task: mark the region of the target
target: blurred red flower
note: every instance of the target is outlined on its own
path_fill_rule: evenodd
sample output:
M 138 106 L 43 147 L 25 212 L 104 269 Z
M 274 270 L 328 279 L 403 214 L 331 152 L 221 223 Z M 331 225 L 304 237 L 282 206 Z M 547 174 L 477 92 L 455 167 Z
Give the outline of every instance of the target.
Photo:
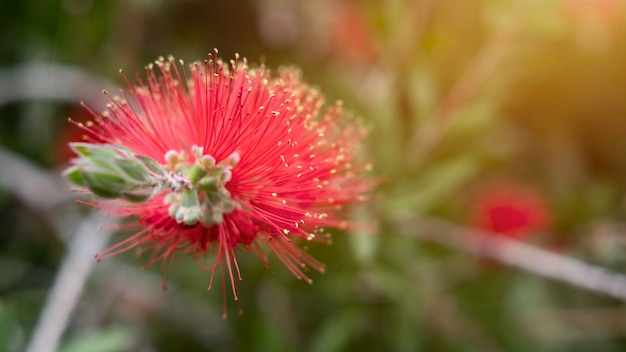
M 474 199 L 471 208 L 471 222 L 476 227 L 494 234 L 510 237 L 518 238 L 530 235 L 546 229 L 549 225 L 550 219 L 550 211 L 543 196 L 536 190 L 523 185 L 512 183 L 500 183 L 490 185 L 482 189 Z
M 249 68 L 244 58 L 225 63 L 210 56 L 210 60 L 189 65 L 189 70 L 180 70 L 173 60 L 160 59 L 146 69 L 147 78 L 133 87 L 129 82 L 130 94 L 112 98 L 109 110 L 100 116 L 93 113 L 94 121 L 80 125 L 94 146 L 119 146 L 117 155 L 146 156 L 159 164 L 149 170 L 165 169 L 164 176 L 152 176 L 155 183 L 166 179 L 170 187 L 137 204 L 120 198 L 114 201 L 96 201 L 96 205 L 114 211 L 123 216 L 134 216 L 144 229 L 96 255 L 101 259 L 138 247 L 151 253 L 148 265 L 159 262 L 164 266 L 164 283 L 175 254 L 186 254 L 199 260 L 210 254 L 216 255 L 210 267 L 210 290 L 215 272 L 227 270 L 234 296 L 237 300 L 236 280 L 241 280 L 235 249 L 253 251 L 267 267 L 268 261 L 261 244 L 275 254 L 296 277 L 310 282 L 305 267 L 323 271 L 323 265 L 296 245 L 299 239 L 329 242 L 324 227 L 348 228 L 355 224 L 344 220 L 343 206 L 364 201 L 369 182 L 361 175 L 370 167 L 357 157 L 359 143 L 367 131 L 355 121 L 347 119 L 339 103 L 323 110 L 323 95 L 302 82 L 298 70 L 284 69 L 274 76 L 264 66 Z M 74 161 L 76 169 L 90 154 Z M 192 172 L 194 167 L 202 172 L 198 177 Z
M 330 31 L 331 33 L 329 50 L 331 55 L 336 57 L 350 65 L 357 65 L 368 66 L 374 62 L 377 58 L 377 52 L 375 42 L 375 35 L 364 13 L 364 9 L 362 4 L 347 2 L 330 2 L 332 8 L 328 11 L 334 15 Z

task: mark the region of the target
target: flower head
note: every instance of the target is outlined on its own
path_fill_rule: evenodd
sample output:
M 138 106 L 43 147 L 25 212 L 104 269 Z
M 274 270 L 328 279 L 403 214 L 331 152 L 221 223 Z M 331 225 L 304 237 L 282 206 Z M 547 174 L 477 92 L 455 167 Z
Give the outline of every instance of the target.
M 472 219 L 473 225 L 486 231 L 499 235 L 510 237 L 521 237 L 529 235 L 547 228 L 550 217 L 550 213 L 543 197 L 536 190 L 517 184 L 503 182 L 486 187 L 474 200 Z
M 346 121 L 340 103 L 324 109 L 322 94 L 302 82 L 298 70 L 285 69 L 274 75 L 264 66 L 250 68 L 246 60 L 237 58 L 228 64 L 209 55 L 209 60 L 192 64 L 186 70 L 182 61 L 178 67 L 173 58 L 158 60 L 146 68 L 146 80 L 139 78 L 136 87 L 127 82 L 131 93 L 112 98 L 108 110 L 101 115 L 93 113 L 94 121 L 80 125 L 86 133 L 86 142 L 70 144 L 78 156 L 66 173 L 70 181 L 101 198 L 96 205 L 116 210 L 121 216 L 135 216 L 142 230 L 96 255 L 101 259 L 138 247 L 152 253 L 147 265 L 159 262 L 165 264 L 164 281 L 174 256 L 184 254 L 200 260 L 210 255 L 214 256 L 209 283 L 210 290 L 217 267 L 224 266 L 230 278 L 233 295 L 237 299 L 236 279 L 241 280 L 235 250 L 253 251 L 267 266 L 266 248 L 275 254 L 296 277 L 310 281 L 305 268 L 323 271 L 324 266 L 296 245 L 299 240 L 329 241 L 325 227 L 346 228 L 355 225 L 344 219 L 344 206 L 363 201 L 369 184 L 361 176 L 370 166 L 358 161 L 358 146 L 366 130 L 355 121 Z

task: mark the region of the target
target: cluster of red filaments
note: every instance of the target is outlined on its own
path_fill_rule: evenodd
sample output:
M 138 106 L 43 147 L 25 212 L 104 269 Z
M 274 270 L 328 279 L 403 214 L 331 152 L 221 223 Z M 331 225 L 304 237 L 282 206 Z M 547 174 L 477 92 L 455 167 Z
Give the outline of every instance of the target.
M 297 278 L 311 281 L 306 272 L 307 267 L 320 271 L 325 270 L 323 265 L 297 246 L 294 240 L 330 241 L 323 228 L 347 228 L 355 225 L 345 219 L 344 206 L 364 201 L 368 185 L 361 175 L 371 167 L 359 161 L 356 148 L 367 132 L 357 121 L 347 120 L 340 103 L 323 109 L 323 98 L 318 91 L 302 83 L 299 71 L 292 69 L 282 69 L 275 76 L 264 66 L 249 68 L 245 59 L 235 59 L 226 64 L 210 55 L 207 61 L 193 63 L 186 70 L 182 60 L 178 66 L 173 58 L 160 59 L 146 67 L 146 80 L 137 75 L 137 85 L 132 85 L 122 73 L 129 87 L 129 95 L 122 90 L 120 97 L 112 97 L 107 111 L 100 115 L 92 112 L 94 121 L 81 126 L 86 132 L 86 140 L 91 143 L 120 145 L 139 155 L 146 156 L 165 167 L 169 164 L 165 157 L 173 151 L 190 158 L 181 162 L 194 163 L 192 155 L 200 149 L 219 163 L 233 155 L 241 158 L 232 166 L 230 178 L 224 186 L 232 201 L 238 204 L 235 209 L 223 215 L 221 222 L 208 226 L 199 223 L 192 226 L 178 221 L 168 213 L 167 190 L 142 203 L 135 204 L 121 200 L 97 202 L 97 206 L 115 211 L 119 215 L 136 217 L 142 227 L 140 231 L 98 254 L 96 258 L 101 259 L 135 248 L 152 253 L 147 264 L 161 263 L 164 267 L 164 282 L 175 255 L 186 254 L 200 260 L 213 253 L 215 259 L 209 267 L 211 274 L 209 290 L 213 284 L 214 275 L 220 266 L 228 272 L 234 296 L 237 300 L 236 281 L 242 279 L 236 257 L 236 248 L 252 251 L 267 265 L 266 247 L 278 257 Z

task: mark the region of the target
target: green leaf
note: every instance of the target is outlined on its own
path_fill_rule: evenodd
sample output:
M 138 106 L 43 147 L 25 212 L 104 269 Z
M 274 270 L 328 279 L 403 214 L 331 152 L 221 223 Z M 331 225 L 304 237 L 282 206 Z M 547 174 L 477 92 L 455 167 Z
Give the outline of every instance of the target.
M 21 350 L 20 348 L 24 343 L 24 337 L 20 333 L 22 328 L 19 323 L 21 318 L 20 313 L 24 313 L 14 301 L 8 300 L 0 300 L 0 351 L 16 351 Z
M 90 186 L 89 189 L 95 195 L 103 198 L 107 198 L 111 199 L 118 198 L 121 196 L 119 192 L 110 190 L 108 189 L 102 188 L 95 186 Z
M 354 310 L 352 311 L 346 311 L 330 318 L 314 338 L 312 347 L 309 351 L 318 352 L 346 351 L 350 342 L 356 340 L 361 337 L 366 320 L 362 310 Z
M 454 196 L 460 186 L 471 177 L 477 174 L 480 169 L 480 160 L 475 155 L 464 155 L 464 156 L 440 162 L 423 171 L 418 179 L 403 187 L 395 190 L 396 195 L 386 209 L 393 217 L 401 217 L 424 212 L 431 209 Z
M 206 194 L 208 199 L 211 204 L 216 205 L 222 202 L 226 197 L 218 192 L 207 192 Z
M 86 143 L 69 143 L 70 148 L 74 150 L 77 154 L 84 156 L 91 156 L 90 148 L 88 147 L 92 144 Z
M 119 192 L 123 190 L 128 187 L 127 181 L 123 177 L 109 173 L 99 172 L 90 172 L 84 174 L 87 182 L 90 189 L 93 187 L 120 193 Z
M 144 202 L 148 200 L 152 197 L 152 193 L 142 192 L 132 192 L 124 191 L 126 192 L 121 192 L 120 197 L 131 202 L 138 203 Z
M 77 153 L 85 157 L 91 157 L 95 156 L 100 157 L 106 159 L 112 159 L 121 157 L 119 153 L 112 149 L 118 149 L 111 145 L 107 145 L 86 143 L 81 143 L 78 142 L 74 143 L 69 143 L 70 147 Z
M 60 348 L 59 352 L 107 352 L 130 351 L 132 348 L 134 341 L 132 332 L 126 328 L 118 327 L 106 330 L 90 333 L 78 334 L 74 336 L 65 344 Z
M 149 157 L 148 156 L 140 155 L 135 155 L 135 157 L 142 161 L 147 168 L 152 171 L 162 176 L 165 172 L 161 166 L 155 161 Z
M 357 227 L 351 231 L 351 236 L 348 236 L 348 240 L 353 253 L 357 260 L 363 264 L 368 264 L 373 262 L 378 250 L 379 242 L 379 235 L 366 228 L 367 225 L 374 226 L 370 224 L 375 217 L 371 210 L 365 209 L 354 210 L 351 216 L 352 220 L 360 224 L 366 225 L 362 227 Z
M 208 192 L 213 192 L 218 190 L 219 186 L 219 184 L 217 178 L 213 176 L 207 176 L 203 178 L 202 178 L 199 183 L 200 188 Z
M 200 207 L 200 203 L 198 198 L 198 194 L 196 190 L 187 190 L 187 189 L 182 192 L 182 207 L 179 211 L 182 216 L 182 220 L 185 224 L 190 225 L 194 225 L 203 217 L 203 213 Z M 181 216 L 177 213 L 177 222 Z
M 187 225 L 192 226 L 198 223 L 198 222 L 202 217 L 202 211 L 198 208 L 190 208 L 186 210 L 183 216 L 183 222 Z
M 200 166 L 196 164 L 192 166 L 189 170 L 187 174 L 188 179 L 193 183 L 195 183 L 208 173 Z
M 182 193 L 182 203 L 183 207 L 199 207 L 200 204 L 197 191 L 195 190 L 191 190 L 185 189 Z
M 85 173 L 79 168 L 75 166 L 67 169 L 64 172 L 65 177 L 72 183 L 78 186 L 83 187 L 87 187 L 87 179 L 86 181 Z
M 143 163 L 132 159 L 118 159 L 120 160 L 115 160 L 115 164 L 121 168 L 123 172 L 132 178 L 138 181 L 147 181 L 149 177 L 148 171 Z

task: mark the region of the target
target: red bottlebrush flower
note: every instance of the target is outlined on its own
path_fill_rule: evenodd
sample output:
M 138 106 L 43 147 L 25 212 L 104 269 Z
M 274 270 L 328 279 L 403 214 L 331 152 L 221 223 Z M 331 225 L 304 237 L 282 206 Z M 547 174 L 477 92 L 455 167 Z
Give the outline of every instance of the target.
M 95 205 L 114 210 L 122 216 L 135 216 L 144 229 L 96 255 L 99 260 L 137 247 L 152 253 L 147 265 L 160 262 L 164 265 L 164 281 L 175 254 L 185 254 L 199 260 L 211 254 L 216 255 L 210 270 L 209 291 L 217 268 L 224 265 L 230 278 L 234 298 L 238 299 L 235 280 L 242 280 L 235 253 L 238 248 L 253 252 L 268 266 L 263 246 L 270 249 L 297 278 L 311 281 L 305 271 L 307 267 L 323 272 L 324 266 L 297 246 L 297 240 L 329 241 L 324 227 L 348 228 L 355 224 L 344 220 L 343 206 L 364 201 L 369 184 L 361 174 L 371 167 L 357 159 L 359 141 L 367 134 L 361 125 L 346 120 L 340 103 L 322 110 L 323 98 L 320 93 L 303 83 L 296 69 L 283 69 L 275 76 L 264 66 L 249 68 L 245 59 L 226 63 L 209 56 L 209 60 L 192 64 L 188 70 L 178 68 L 173 59 L 160 59 L 146 68 L 147 79 L 133 86 L 129 82 L 130 96 L 114 97 L 109 110 L 100 116 L 92 112 L 95 121 L 81 126 L 86 132 L 89 143 L 76 144 L 72 147 L 80 156 L 66 172 L 71 181 L 104 198 L 117 198 Z
M 504 236 L 517 238 L 529 235 L 546 229 L 549 223 L 550 215 L 548 208 L 543 198 L 534 190 L 520 185 L 506 184 L 498 184 L 487 187 L 475 198 L 472 211 L 472 222 L 474 226 L 489 232 Z

